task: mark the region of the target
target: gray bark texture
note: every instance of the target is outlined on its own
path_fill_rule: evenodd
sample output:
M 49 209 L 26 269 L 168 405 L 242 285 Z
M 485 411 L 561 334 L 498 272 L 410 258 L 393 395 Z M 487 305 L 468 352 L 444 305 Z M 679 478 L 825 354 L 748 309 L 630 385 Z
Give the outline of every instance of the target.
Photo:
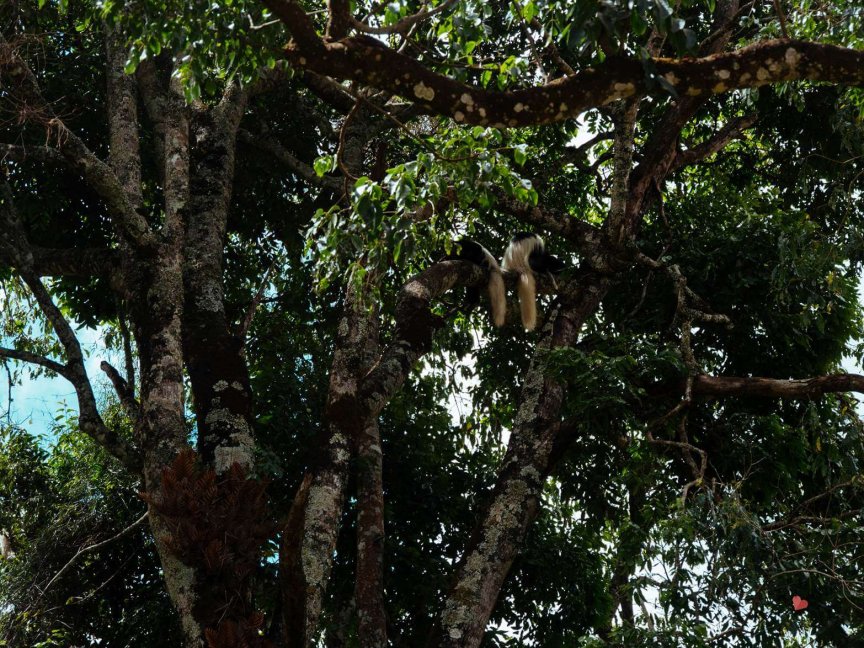
M 141 481 L 166 585 L 189 648 L 221 643 L 254 617 L 252 576 L 225 577 L 208 568 L 199 539 L 208 537 L 221 557 L 253 572 L 260 560 L 256 547 L 275 534 L 255 471 L 254 402 L 243 345 L 248 321 L 235 331 L 226 308 L 224 274 L 238 141 L 272 157 L 297 176 L 343 201 L 347 182 L 319 175 L 293 152 L 267 137 L 265 128 L 245 128 L 255 95 L 280 86 L 288 76 L 274 69 L 250 88 L 230 83 L 218 103 L 186 105 L 169 57 L 144 61 L 133 76 L 124 74 L 124 34 L 105 29 L 109 151 L 104 161 L 53 112 L 32 71 L 9 43 L 0 40 L 3 92 L 26 105 L 39 106 L 63 135 L 39 147 L 0 143 L 0 155 L 17 164 L 46 163 L 80 177 L 108 208 L 114 248 L 51 249 L 30 244 L 8 183 L 0 184 L 0 264 L 14 269 L 58 338 L 63 357 L 53 359 L 25 350 L 0 348 L 0 357 L 33 363 L 63 376 L 75 387 L 81 428 Z M 305 8 L 295 0 L 263 0 L 292 34 L 283 54 L 310 92 L 343 116 L 336 158 L 347 180 L 366 174 L 371 144 L 397 122 L 380 116 L 380 108 L 397 95 L 409 100 L 403 119 L 423 113 L 449 116 L 457 123 L 515 127 L 562 121 L 592 107 L 611 111 L 617 119 L 610 209 L 606 224 L 600 228 L 544 206 L 530 207 L 501 196 L 497 208 L 528 225 L 559 235 L 580 253 L 583 263 L 573 280 L 562 284 L 540 334 L 523 381 L 509 442 L 490 495 L 461 554 L 427 642 L 429 648 L 479 647 L 507 576 L 540 509 L 543 487 L 564 451 L 578 437 L 581 421 L 561 420 L 566 387 L 548 374 L 548 352 L 573 346 L 617 279 L 640 263 L 674 276 L 678 271 L 639 255 L 635 243 L 645 211 L 671 173 L 716 153 L 755 123 L 756 115 L 745 115 L 702 143 L 681 151 L 680 133 L 708 98 L 735 89 L 799 79 L 864 84 L 864 52 L 789 40 L 763 42 L 726 53 L 738 2 L 718 1 L 713 36 L 696 58 L 652 62 L 679 94 L 649 135 L 634 165 L 634 139 L 641 98 L 649 89 L 641 62 L 611 55 L 599 68 L 573 72 L 552 84 L 497 93 L 455 81 L 366 35 L 350 35 L 361 26 L 343 0 L 331 2 L 326 38 L 319 36 Z M 332 645 L 343 645 L 354 620 L 362 648 L 387 647 L 385 505 L 382 472 L 385 463 L 378 417 L 433 346 L 436 332 L 450 324 L 432 309 L 453 288 L 484 286 L 487 271 L 471 262 L 449 260 L 432 264 L 401 286 L 390 331 L 373 299 L 375 276 L 346 282 L 332 355 L 321 436 L 313 448 L 280 536 L 281 646 L 311 648 L 317 644 L 353 464 L 357 486 L 356 576 L 352 600 L 341 602 L 337 629 L 329 632 Z M 42 279 L 49 276 L 105 278 L 109 282 L 139 357 L 137 381 L 128 340 L 126 378 L 105 362 L 103 366 L 135 425 L 131 439 L 109 428 L 101 417 L 78 339 Z M 799 380 L 698 375 L 668 389 L 697 397 L 811 398 L 829 392 L 864 391 L 862 375 L 822 376 Z M 242 530 L 217 528 L 193 516 L 204 497 L 194 484 L 219 483 L 218 497 L 206 505 L 219 507 L 238 493 L 246 495 Z M 623 617 L 633 616 L 626 592 L 633 556 L 620 555 L 612 585 Z M 145 128 L 151 131 L 157 170 L 145 178 L 141 150 Z M 158 183 L 162 204 L 144 211 L 145 183 Z M 193 452 L 186 413 L 190 395 L 198 438 Z M 688 318 L 697 312 L 686 305 L 686 282 L 680 279 L 679 302 Z M 247 550 L 243 554 L 226 537 L 245 534 Z M 237 645 L 267 646 L 255 631 Z M 194 520 L 194 532 L 184 537 L 179 520 Z M 630 506 L 635 515 L 642 494 L 633 491 Z M 365 85 L 359 89 L 339 84 L 347 79 Z M 187 375 L 192 394 L 183 393 Z

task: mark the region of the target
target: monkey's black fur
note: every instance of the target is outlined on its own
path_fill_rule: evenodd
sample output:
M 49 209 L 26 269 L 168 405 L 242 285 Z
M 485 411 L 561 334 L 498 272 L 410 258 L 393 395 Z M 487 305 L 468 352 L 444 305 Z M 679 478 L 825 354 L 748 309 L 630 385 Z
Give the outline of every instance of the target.
M 447 255 L 445 259 L 470 261 L 484 268 L 488 273 L 489 281 L 487 286 L 490 302 L 493 324 L 499 327 L 503 325 L 506 317 L 506 299 L 501 269 L 495 257 L 484 247 L 478 243 L 468 238 L 462 238 L 456 244 L 458 251 L 454 254 Z M 469 287 L 466 291 L 466 305 L 470 311 L 480 302 L 480 290 L 476 287 Z
M 504 254 L 503 265 L 504 271 L 518 273 L 517 293 L 518 291 L 522 323 L 527 330 L 534 330 L 537 321 L 536 298 L 536 283 L 535 274 L 545 274 L 550 276 L 559 273 L 565 268 L 565 264 L 559 259 L 546 251 L 544 242 L 540 236 L 531 232 L 517 232 L 514 236 Z
M 528 262 L 530 267 L 534 272 L 541 273 L 560 274 L 566 267 L 566 263 L 554 255 L 546 251 L 545 246 L 541 244 L 541 246 L 532 250 L 528 257 Z M 526 239 L 539 238 L 534 232 L 520 231 L 515 234 L 511 240 L 512 244 Z

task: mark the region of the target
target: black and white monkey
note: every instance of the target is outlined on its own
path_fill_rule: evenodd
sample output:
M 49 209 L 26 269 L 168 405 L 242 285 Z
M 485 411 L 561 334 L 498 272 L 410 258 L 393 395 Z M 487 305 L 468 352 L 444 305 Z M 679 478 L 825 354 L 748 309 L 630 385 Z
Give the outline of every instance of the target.
M 518 232 L 513 237 L 505 253 L 502 266 L 505 271 L 514 272 L 519 274 L 517 289 L 520 304 L 521 318 L 525 329 L 530 331 L 535 328 L 537 319 L 536 298 L 536 281 L 533 273 L 554 275 L 560 273 L 565 267 L 564 262 L 546 251 L 544 243 L 541 237 L 534 233 L 528 232 Z
M 497 260 L 485 247 L 470 239 L 464 238 L 456 243 L 456 251 L 449 258 L 464 260 L 474 263 L 486 269 L 488 273 L 488 281 L 487 288 L 490 301 L 493 324 L 497 327 L 503 326 L 506 318 L 506 295 L 502 272 Z M 468 301 L 475 303 L 479 300 L 479 292 L 475 289 L 469 289 Z

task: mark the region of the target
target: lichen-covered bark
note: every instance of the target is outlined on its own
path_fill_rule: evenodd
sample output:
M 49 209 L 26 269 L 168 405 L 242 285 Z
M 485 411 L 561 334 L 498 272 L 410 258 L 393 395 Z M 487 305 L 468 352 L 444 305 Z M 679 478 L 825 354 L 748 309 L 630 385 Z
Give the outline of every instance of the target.
M 294 66 L 339 79 L 356 81 L 401 96 L 435 114 L 448 116 L 459 123 L 499 127 L 522 127 L 556 122 L 577 116 L 584 111 L 657 89 L 656 84 L 645 73 L 643 62 L 634 57 L 610 56 L 601 64 L 537 87 L 500 92 L 464 83 L 434 71 L 414 57 L 385 46 L 381 41 L 364 35 L 352 36 L 329 42 L 319 37 L 311 20 L 297 0 L 262 0 L 291 31 L 294 40 L 285 47 L 285 56 Z M 737 89 L 799 79 L 836 82 L 854 85 L 864 82 L 864 52 L 830 45 L 785 39 L 756 43 L 732 52 L 697 58 L 672 59 L 654 58 L 651 63 L 659 75 L 682 96 L 710 96 Z
M 407 282 L 400 293 L 396 313 L 397 324 L 394 338 L 383 352 L 378 349 L 377 312 L 364 306 L 351 287 L 345 300 L 343 317 L 338 328 L 325 415 L 325 437 L 295 497 L 283 535 L 280 558 L 284 611 L 283 618 L 283 639 L 286 646 L 308 648 L 316 631 L 325 587 L 329 576 L 342 508 L 352 442 L 365 444 L 361 456 L 380 452 L 380 444 L 366 435 L 377 430 L 377 416 L 404 382 L 419 358 L 431 349 L 433 334 L 444 322 L 429 311 L 432 300 L 459 284 L 472 285 L 484 280 L 484 272 L 476 265 L 461 261 L 446 261 L 432 266 Z M 383 626 L 383 608 L 378 599 L 383 587 L 379 575 L 370 580 L 371 572 L 380 568 L 380 557 L 373 546 L 373 552 L 363 558 L 366 574 L 358 577 L 357 585 L 364 593 L 363 610 L 359 599 L 356 606 L 358 614 L 369 611 L 362 622 L 380 630 Z M 365 505 L 370 505 L 362 524 L 371 524 L 369 535 L 358 538 L 364 552 L 373 536 L 383 534 L 383 520 L 379 504 L 378 484 L 372 482 Z
M 524 382 L 507 452 L 501 467 L 491 501 L 480 521 L 460 562 L 455 583 L 446 597 L 440 616 L 428 643 L 429 647 L 470 648 L 480 644 L 501 587 L 513 561 L 521 547 L 525 532 L 536 516 L 544 482 L 551 467 L 550 461 L 557 448 L 556 437 L 560 430 L 557 424 L 564 393 L 563 386 L 545 375 L 543 356 L 548 350 L 574 344 L 585 320 L 593 314 L 608 287 L 608 280 L 598 276 L 589 276 L 582 279 L 551 313 L 543 330 Z
M 485 280 L 485 273 L 479 266 L 465 261 L 444 261 L 433 265 L 407 282 L 401 290 L 396 309 L 396 333 L 371 371 L 364 377 L 360 390 L 359 400 L 367 410 L 377 415 L 402 385 L 419 358 L 431 349 L 434 332 L 445 322 L 430 312 L 429 307 L 433 300 L 457 285 L 473 286 Z
M 145 109 L 155 135 L 153 142 L 158 161 L 157 170 L 162 188 L 165 216 L 161 234 L 165 241 L 181 240 L 183 235 L 183 217 L 189 200 L 190 160 L 189 108 L 185 104 L 180 80 L 174 76 L 167 82 L 160 81 L 155 61 L 147 58 L 138 68 L 136 77 Z
M 185 358 L 193 393 L 198 432 L 198 451 L 206 463 L 212 463 L 219 474 L 238 462 L 245 470 L 253 466 L 252 404 L 248 370 L 241 352 L 243 342 L 231 331 L 225 309 L 223 283 L 223 260 L 228 210 L 233 182 L 237 129 L 246 105 L 245 93 L 232 86 L 216 110 L 197 110 L 193 124 L 193 146 L 191 156 L 189 205 L 187 210 L 183 268 L 185 293 L 183 327 Z
M 124 44 L 124 36 L 115 28 L 106 27 L 107 75 L 107 88 L 109 131 L 109 164 L 120 182 L 134 210 L 140 209 L 143 201 L 141 187 L 141 167 L 138 126 L 137 103 L 138 96 L 135 80 L 123 72 L 127 56 Z
M 605 230 L 613 247 L 618 248 L 627 240 L 626 223 L 627 207 L 629 196 L 629 182 L 634 146 L 634 139 L 636 120 L 639 108 L 639 102 L 636 98 L 617 104 L 612 112 L 615 123 L 615 132 L 613 148 L 613 161 L 612 184 L 610 192 L 610 207 L 605 226 Z
M 368 309 L 360 300 L 352 287 L 347 291 L 341 320 L 338 328 L 325 413 L 324 437 L 295 497 L 283 535 L 280 550 L 280 574 L 283 599 L 283 642 L 287 648 L 309 648 L 312 644 L 318 624 L 325 589 L 329 578 L 343 505 L 352 440 L 368 421 L 356 405 L 359 379 L 368 369 L 377 347 L 378 326 L 377 311 Z
M 384 604 L 383 558 L 384 538 L 384 499 L 382 473 L 383 464 L 381 442 L 377 416 L 369 419 L 364 429 L 359 432 L 356 442 L 357 469 L 357 559 L 355 593 L 359 643 L 362 648 L 385 648 L 387 644 L 387 628 Z
M 149 493 L 159 492 L 161 472 L 187 445 L 187 432 L 184 413 L 183 373 L 181 330 L 182 302 L 182 280 L 179 248 L 175 246 L 162 246 L 159 255 L 148 264 L 132 262 L 126 273 L 127 280 L 133 280 L 128 297 L 141 370 L 140 387 L 141 417 L 135 430 L 143 449 L 145 490 Z M 165 544 L 166 528 L 159 515 L 151 508 L 150 523 L 162 566 L 167 590 L 178 613 L 188 648 L 200 646 L 203 629 L 193 614 L 196 601 L 196 576 L 194 570 L 180 561 Z

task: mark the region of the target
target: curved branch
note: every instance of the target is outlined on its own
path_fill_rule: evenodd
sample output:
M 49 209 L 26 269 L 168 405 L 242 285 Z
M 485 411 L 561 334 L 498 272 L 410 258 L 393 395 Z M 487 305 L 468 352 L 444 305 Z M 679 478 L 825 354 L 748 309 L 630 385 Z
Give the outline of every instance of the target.
M 109 452 L 133 473 L 140 473 L 141 459 L 134 447 L 114 431 L 108 428 L 99 413 L 92 387 L 86 372 L 83 353 L 74 331 L 33 268 L 33 255 L 14 205 L 8 182 L 0 184 L 0 225 L 4 231 L 4 237 L 0 239 L 0 252 L 11 259 L 21 278 L 31 291 L 41 311 L 51 325 L 63 348 L 68 361 L 65 366 L 33 354 L 24 359 L 18 351 L 19 358 L 50 368 L 66 378 L 74 386 L 78 400 L 80 429 Z
M 733 140 L 740 138 L 745 130 L 753 126 L 758 118 L 758 113 L 752 113 L 733 120 L 720 129 L 715 135 L 706 141 L 678 153 L 669 172 L 673 172 L 685 166 L 697 163 L 721 151 Z
M 101 370 L 108 376 L 127 414 L 133 421 L 137 420 L 140 415 L 140 406 L 134 396 L 134 392 L 128 383 L 111 364 L 106 361 L 101 361 L 100 366 Z
M 853 392 L 864 393 L 864 376 L 856 374 L 834 374 L 802 379 L 779 379 L 759 377 L 739 377 L 698 375 L 693 377 L 692 391 L 694 395 L 713 398 L 736 396 L 752 397 L 810 399 L 829 393 Z
M 71 568 L 78 559 L 87 553 L 94 551 L 111 543 L 123 537 L 145 522 L 148 516 L 148 512 L 146 512 L 131 524 L 113 536 L 103 541 L 79 549 L 73 556 L 52 578 L 41 592 L 43 596 L 54 583 Z
M 111 214 L 121 233 L 138 246 L 143 248 L 151 246 L 157 241 L 145 218 L 136 211 L 133 201 L 118 177 L 109 166 L 95 155 L 77 135 L 67 128 L 63 121 L 48 107 L 33 73 L 11 44 L 0 38 L 4 76 L 12 82 L 5 86 L 8 92 L 18 95 L 27 105 L 42 108 L 45 129 L 54 136 L 56 148 L 69 166 L 79 172 L 109 207 Z
M 361 381 L 358 400 L 372 415 L 377 415 L 404 382 L 417 360 L 430 349 L 435 331 L 443 325 L 444 319 L 430 312 L 429 307 L 433 300 L 457 285 L 471 286 L 479 284 L 486 278 L 486 273 L 480 266 L 464 261 L 444 261 L 433 265 L 407 282 L 403 287 L 398 298 L 396 310 L 396 331 L 392 341 L 383 353 L 380 360 Z
M 49 358 L 31 352 L 3 347 L 0 347 L 0 357 L 7 358 L 41 366 L 71 380 L 71 373 L 69 367 Z
M 245 129 L 239 129 L 238 134 L 238 140 L 244 144 L 269 154 L 288 169 L 299 177 L 312 184 L 326 188 L 338 195 L 344 190 L 343 182 L 332 176 L 319 176 L 312 167 L 299 159 L 278 142 L 271 138 L 257 137 Z
M 75 389 L 79 408 L 79 427 L 136 475 L 141 469 L 141 459 L 136 449 L 113 430 L 107 427 L 99 412 L 95 397 L 84 364 L 84 359 L 79 342 L 72 328 L 61 312 L 40 280 L 25 270 L 21 270 L 21 276 L 32 292 L 43 313 L 50 323 L 60 341 L 69 360 L 67 373 L 62 374 L 71 382 Z
M 374 27 L 353 18 L 350 19 L 350 25 L 358 31 L 369 34 L 379 35 L 390 34 L 403 34 L 407 32 L 416 24 L 428 18 L 444 11 L 456 3 L 457 0 L 445 0 L 442 4 L 430 9 L 424 9 L 414 14 L 403 17 L 393 24 L 384 26 Z
M 659 85 L 650 80 L 641 61 L 623 57 L 610 57 L 598 67 L 584 69 L 572 76 L 531 88 L 499 92 L 463 83 L 431 70 L 415 59 L 385 46 L 377 39 L 361 36 L 325 43 L 318 36 L 302 8 L 295 0 L 262 0 L 287 25 L 295 39 L 285 47 L 285 56 L 294 66 L 345 80 L 350 79 L 402 96 L 438 114 L 448 116 L 461 123 L 505 127 L 519 127 L 556 122 L 576 116 L 586 110 L 639 94 L 658 91 Z M 680 96 L 705 96 L 785 81 L 804 79 L 854 85 L 864 83 L 864 52 L 830 45 L 794 40 L 773 40 L 753 44 L 733 52 L 688 59 L 654 58 L 649 63 Z

